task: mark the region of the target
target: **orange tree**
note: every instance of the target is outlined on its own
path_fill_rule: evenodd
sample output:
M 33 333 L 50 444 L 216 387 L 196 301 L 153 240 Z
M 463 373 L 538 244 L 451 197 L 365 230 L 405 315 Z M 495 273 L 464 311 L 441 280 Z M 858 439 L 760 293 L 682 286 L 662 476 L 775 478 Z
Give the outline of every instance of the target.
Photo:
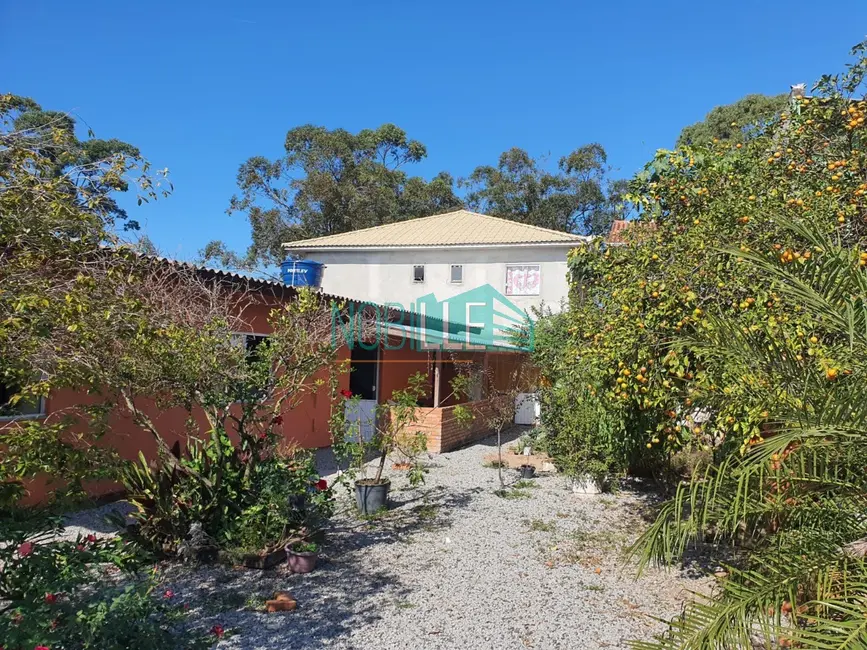
M 867 103 L 854 99 L 864 73 L 863 57 L 843 75 L 821 79 L 816 97 L 792 98 L 790 109 L 742 143 L 714 142 L 705 147 L 660 152 L 632 182 L 629 197 L 637 207 L 639 219 L 628 231 L 624 245 L 608 245 L 598 240 L 570 252 L 571 308 L 561 325 L 565 338 L 562 355 L 554 355 L 560 362 L 548 366 L 555 379 L 584 383 L 611 407 L 624 412 L 629 430 L 646 453 L 664 455 L 689 443 L 716 449 L 718 456 L 759 443 L 769 424 L 768 405 L 749 398 L 746 394 L 768 378 L 702 362 L 687 339 L 706 335 L 714 326 L 711 317 L 726 316 L 747 332 L 792 333 L 792 354 L 813 359 L 822 371 L 839 372 L 844 362 L 825 352 L 817 322 L 795 301 L 784 299 L 760 271 L 720 250 L 732 244 L 744 251 L 772 252 L 783 263 L 804 265 L 816 254 L 804 239 L 779 224 L 780 219 L 811 223 L 844 244 L 857 245 L 867 234 L 864 220 L 867 158 L 862 143 Z M 859 57 L 865 50 L 863 43 L 853 50 Z
M 867 46 L 855 46 L 856 61 L 841 75 L 822 77 L 811 97 L 793 97 L 788 111 L 743 141 L 660 153 L 631 184 L 640 217 L 623 246 L 588 245 L 571 253 L 572 285 L 571 310 L 558 318 L 563 353 L 547 351 L 545 373 L 555 387 L 561 382 L 584 382 L 610 410 L 625 414 L 629 431 L 657 457 L 694 444 L 714 449 L 714 462 L 678 491 L 636 547 L 645 561 L 668 561 L 681 555 L 686 545 L 712 539 L 731 543 L 734 560 L 711 597 L 689 605 L 659 640 L 639 647 L 656 648 L 802 647 L 819 648 L 865 647 L 867 584 L 863 426 L 864 320 L 867 261 L 867 169 L 863 143 L 867 105 L 863 99 Z

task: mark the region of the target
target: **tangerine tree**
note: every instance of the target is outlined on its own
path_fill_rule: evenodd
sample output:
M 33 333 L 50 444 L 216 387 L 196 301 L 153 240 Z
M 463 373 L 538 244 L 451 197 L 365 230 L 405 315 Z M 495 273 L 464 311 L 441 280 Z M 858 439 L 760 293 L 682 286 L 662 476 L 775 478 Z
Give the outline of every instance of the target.
M 625 245 L 608 245 L 598 240 L 570 252 L 571 308 L 563 327 L 569 332 L 562 358 L 579 361 L 560 365 L 563 376 L 590 378 L 589 388 L 600 393 L 613 408 L 625 410 L 631 430 L 652 453 L 663 453 L 696 443 L 722 455 L 757 444 L 769 422 L 768 405 L 746 398 L 745 391 L 768 380 L 762 376 L 737 374 L 725 366 L 709 366 L 685 339 L 703 336 L 714 328 L 711 316 L 726 316 L 746 331 L 792 332 L 798 345 L 793 354 L 812 359 L 822 371 L 839 372 L 843 361 L 825 353 L 817 321 L 795 301 L 785 300 L 763 272 L 720 249 L 734 244 L 742 251 L 768 251 L 787 264 L 806 265 L 815 253 L 795 231 L 780 226 L 781 219 L 810 223 L 848 245 L 857 245 L 867 234 L 864 220 L 867 160 L 861 142 L 867 103 L 851 98 L 861 82 L 863 63 L 859 61 L 842 77 L 823 77 L 816 97 L 792 98 L 789 110 L 756 131 L 744 142 L 714 142 L 707 146 L 660 152 L 633 181 L 630 195 L 641 217 L 627 232 Z
M 681 556 L 687 545 L 711 540 L 728 544 L 733 558 L 713 597 L 689 606 L 653 648 L 787 647 L 865 647 L 864 494 L 862 348 L 867 232 L 864 75 L 867 70 L 867 47 L 861 43 L 852 50 L 857 60 L 841 74 L 822 77 L 809 96 L 791 96 L 788 111 L 748 131 L 748 138 L 660 152 L 632 184 L 631 195 L 640 215 L 621 246 L 593 243 L 571 252 L 572 308 L 562 319 L 568 338 L 552 381 L 585 382 L 609 408 L 624 412 L 628 432 L 641 439 L 647 457 L 660 459 L 684 448 L 702 447 L 714 454 L 706 468 L 682 485 L 638 546 L 644 561 L 668 562 Z

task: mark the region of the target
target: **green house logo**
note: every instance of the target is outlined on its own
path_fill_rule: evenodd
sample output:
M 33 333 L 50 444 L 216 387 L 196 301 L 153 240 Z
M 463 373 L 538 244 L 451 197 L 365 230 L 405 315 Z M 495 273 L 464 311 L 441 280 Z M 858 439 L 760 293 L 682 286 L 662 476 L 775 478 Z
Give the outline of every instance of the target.
M 377 305 L 367 303 L 350 307 L 350 319 L 344 321 L 332 308 L 333 343 L 372 349 L 381 343 L 386 349 L 400 349 L 408 346 L 412 349 L 421 351 L 444 350 L 493 350 L 532 351 L 534 343 L 534 324 L 529 315 L 488 283 L 441 301 L 432 292 L 407 305 L 392 303 Z M 375 323 L 375 336 L 362 335 L 353 315 L 362 311 L 373 316 Z

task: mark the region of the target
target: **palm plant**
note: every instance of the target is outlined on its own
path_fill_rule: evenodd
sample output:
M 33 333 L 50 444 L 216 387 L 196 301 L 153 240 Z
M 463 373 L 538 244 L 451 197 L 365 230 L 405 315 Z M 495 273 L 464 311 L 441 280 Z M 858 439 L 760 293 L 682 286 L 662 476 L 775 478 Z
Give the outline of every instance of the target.
M 726 545 L 733 557 L 714 593 L 688 604 L 662 637 L 653 642 L 636 644 L 640 649 L 785 647 L 832 648 L 867 648 L 867 378 L 867 254 L 848 247 L 811 224 L 787 222 L 782 225 L 803 243 L 806 256 L 734 250 L 728 252 L 764 275 L 775 292 L 816 326 L 809 333 L 785 320 L 770 320 L 762 327 L 743 328 L 734 318 L 718 315 L 700 340 L 690 341 L 705 364 L 739 381 L 737 395 L 768 412 L 761 438 L 681 486 L 634 548 L 643 565 L 669 562 L 683 555 L 688 546 L 709 541 Z M 724 388 L 709 395 L 709 406 L 733 398 Z

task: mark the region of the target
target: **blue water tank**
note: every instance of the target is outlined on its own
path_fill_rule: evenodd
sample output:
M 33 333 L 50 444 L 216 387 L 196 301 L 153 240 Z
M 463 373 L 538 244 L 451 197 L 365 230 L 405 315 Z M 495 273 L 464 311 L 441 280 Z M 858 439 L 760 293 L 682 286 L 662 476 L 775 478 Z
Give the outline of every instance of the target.
M 324 265 L 318 262 L 310 260 L 298 260 L 288 259 L 281 263 L 281 276 L 284 283 L 290 286 L 301 287 L 320 287 Z

